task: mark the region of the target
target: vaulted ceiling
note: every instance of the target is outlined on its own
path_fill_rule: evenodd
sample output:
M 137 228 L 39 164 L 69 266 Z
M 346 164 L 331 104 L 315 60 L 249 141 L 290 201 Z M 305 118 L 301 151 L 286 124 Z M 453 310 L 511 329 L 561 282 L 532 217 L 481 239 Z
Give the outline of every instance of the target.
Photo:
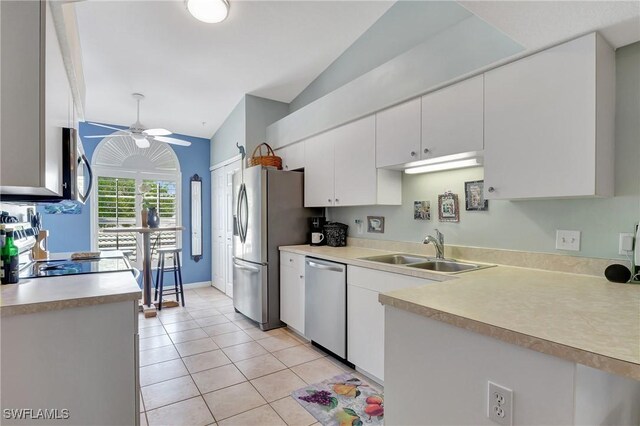
M 135 121 L 135 103 L 131 96 L 134 91 L 146 95 L 141 107 L 141 120 L 147 127 L 165 127 L 175 132 L 209 138 L 216 131 L 245 93 L 286 102 L 290 102 L 350 46 L 393 5 L 393 1 L 324 1 L 258 1 L 232 0 L 229 18 L 219 25 L 203 24 L 188 14 L 183 0 L 155 1 L 96 1 L 81 1 L 75 4 L 82 52 L 86 87 L 86 120 L 128 125 Z M 463 6 L 528 49 L 535 50 L 595 30 L 600 30 L 615 48 L 640 40 L 640 1 L 461 1 Z

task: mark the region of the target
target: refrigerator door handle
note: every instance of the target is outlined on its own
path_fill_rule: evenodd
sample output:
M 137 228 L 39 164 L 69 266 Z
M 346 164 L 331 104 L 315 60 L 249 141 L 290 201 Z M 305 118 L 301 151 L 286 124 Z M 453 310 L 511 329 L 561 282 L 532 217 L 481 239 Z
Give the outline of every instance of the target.
M 244 183 L 240 187 L 238 195 L 238 200 L 236 208 L 236 214 L 240 240 L 243 244 L 246 240 L 246 231 L 243 225 L 242 210 L 243 198 L 246 193 L 246 189 Z
M 243 184 L 243 191 L 241 195 L 242 205 L 241 211 L 244 212 L 244 216 L 241 216 L 240 219 L 242 222 L 243 242 L 246 242 L 247 237 L 248 225 L 248 218 L 249 214 L 248 201 L 246 186 Z
M 242 265 L 236 261 L 236 259 L 233 260 L 234 266 L 236 268 L 242 270 L 248 271 L 252 273 L 259 273 L 261 269 L 254 267 Z

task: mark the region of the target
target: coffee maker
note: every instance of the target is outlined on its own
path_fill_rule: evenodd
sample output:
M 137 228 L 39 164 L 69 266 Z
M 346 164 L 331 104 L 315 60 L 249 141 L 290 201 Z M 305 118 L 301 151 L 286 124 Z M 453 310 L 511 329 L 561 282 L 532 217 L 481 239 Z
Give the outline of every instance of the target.
M 309 240 L 311 246 L 321 246 L 326 245 L 326 241 L 325 237 L 324 228 L 326 221 L 325 217 L 321 216 L 317 216 L 315 217 L 310 217 L 310 231 Z

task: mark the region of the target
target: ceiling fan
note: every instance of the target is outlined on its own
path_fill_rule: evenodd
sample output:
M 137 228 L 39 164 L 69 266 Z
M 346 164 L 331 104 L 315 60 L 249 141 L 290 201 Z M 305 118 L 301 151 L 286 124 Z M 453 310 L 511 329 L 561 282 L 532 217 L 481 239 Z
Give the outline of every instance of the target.
M 137 93 L 131 94 L 137 102 L 137 121 L 127 129 L 122 129 L 98 123 L 89 122 L 89 124 L 100 127 L 120 132 L 124 132 L 127 135 L 132 137 L 139 148 L 148 148 L 153 140 L 181 146 L 190 146 L 191 142 L 186 141 L 172 137 L 166 137 L 172 134 L 169 130 L 162 128 L 158 128 L 146 129 L 140 122 L 140 101 L 144 99 L 144 95 Z M 126 136 L 121 134 L 97 135 L 85 136 L 85 138 L 108 138 Z

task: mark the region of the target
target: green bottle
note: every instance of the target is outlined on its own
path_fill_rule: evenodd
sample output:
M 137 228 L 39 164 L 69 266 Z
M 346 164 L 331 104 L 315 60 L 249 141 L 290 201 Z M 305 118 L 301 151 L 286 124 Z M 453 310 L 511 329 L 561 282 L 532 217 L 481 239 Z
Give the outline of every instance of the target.
M 2 249 L 2 262 L 4 271 L 4 275 L 2 278 L 2 284 L 14 284 L 19 282 L 19 260 L 18 249 L 14 242 L 14 231 L 11 230 L 6 232 L 6 237 L 4 246 Z

